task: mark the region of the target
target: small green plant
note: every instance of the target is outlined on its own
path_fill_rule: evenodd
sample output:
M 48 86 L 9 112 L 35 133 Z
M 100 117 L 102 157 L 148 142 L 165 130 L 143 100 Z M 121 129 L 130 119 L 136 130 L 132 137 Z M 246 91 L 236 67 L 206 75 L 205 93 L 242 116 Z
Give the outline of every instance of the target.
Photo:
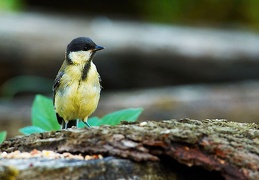
M 2 143 L 6 138 L 7 132 L 5 131 L 1 131 L 0 134 L 0 143 Z
M 38 133 L 43 132 L 54 130 L 59 130 L 60 126 L 57 121 L 55 113 L 53 108 L 53 104 L 51 99 L 41 95 L 36 95 L 32 107 L 32 126 L 25 127 L 20 129 L 19 131 L 24 134 L 27 135 L 34 133 Z M 130 109 L 125 109 L 114 112 L 113 112 L 102 117 L 103 118 L 93 117 L 88 119 L 88 123 L 92 126 L 109 125 L 115 125 L 120 124 L 121 121 L 134 122 L 136 121 L 143 110 L 142 108 L 128 108 Z M 83 122 L 80 121 L 78 127 L 81 128 L 85 126 Z

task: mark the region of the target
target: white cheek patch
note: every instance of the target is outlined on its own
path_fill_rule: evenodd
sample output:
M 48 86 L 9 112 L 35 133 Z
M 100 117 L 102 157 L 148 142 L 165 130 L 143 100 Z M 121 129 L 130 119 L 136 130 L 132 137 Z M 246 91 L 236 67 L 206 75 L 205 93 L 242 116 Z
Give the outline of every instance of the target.
M 69 53 L 69 57 L 73 63 L 83 63 L 89 60 L 91 56 L 92 52 L 90 51 L 79 51 L 75 52 L 71 52 Z

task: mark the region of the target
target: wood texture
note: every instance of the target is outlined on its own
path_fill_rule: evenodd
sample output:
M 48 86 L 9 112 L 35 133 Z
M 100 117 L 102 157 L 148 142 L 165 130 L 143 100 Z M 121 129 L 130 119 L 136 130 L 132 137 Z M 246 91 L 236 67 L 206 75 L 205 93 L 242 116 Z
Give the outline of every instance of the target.
M 0 146 L 1 151 L 11 152 L 15 150 L 26 151 L 30 151 L 34 149 L 43 150 L 51 150 L 59 152 L 66 152 L 86 154 L 101 154 L 105 157 L 103 161 L 105 162 L 107 157 L 113 157 L 131 160 L 135 165 L 131 164 L 133 168 L 131 172 L 138 178 L 144 177 L 138 174 L 139 170 L 137 167 L 142 168 L 146 166 L 146 162 L 158 163 L 156 167 L 164 167 L 162 174 L 173 176 L 177 178 L 183 175 L 178 175 L 185 172 L 180 171 L 173 175 L 169 173 L 175 170 L 177 164 L 183 168 L 189 167 L 194 168 L 198 167 L 206 171 L 212 171 L 211 178 L 217 171 L 217 177 L 228 179 L 256 179 L 259 175 L 259 126 L 255 124 L 230 122 L 223 120 L 205 120 L 201 121 L 186 119 L 180 120 L 170 120 L 158 122 L 149 121 L 143 124 L 126 124 L 112 127 L 110 126 L 92 127 L 89 129 L 72 129 L 35 134 L 28 136 L 17 137 L 4 142 Z M 155 177 L 158 173 L 157 168 L 148 169 Z M 0 159 L 0 165 L 8 166 L 6 159 Z M 99 179 L 104 175 L 100 172 L 94 175 L 95 179 Z M 122 177 L 130 178 L 133 174 L 125 173 Z M 27 170 L 20 167 L 21 173 Z M 97 163 L 92 160 L 87 163 Z M 123 169 L 117 169 L 119 173 Z M 72 172 L 67 172 L 68 176 Z M 89 175 L 86 171 L 84 173 Z

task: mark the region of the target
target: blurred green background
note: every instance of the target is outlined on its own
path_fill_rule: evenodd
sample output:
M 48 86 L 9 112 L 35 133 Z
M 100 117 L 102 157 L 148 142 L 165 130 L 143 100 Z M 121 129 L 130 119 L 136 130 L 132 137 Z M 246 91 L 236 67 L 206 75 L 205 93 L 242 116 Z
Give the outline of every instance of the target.
M 66 45 L 76 36 L 91 36 L 97 44 L 106 46 L 106 50 L 98 54 L 95 61 L 102 78 L 103 90 L 101 102 L 96 114 L 101 115 L 114 110 L 126 107 L 144 107 L 145 112 L 141 119 L 200 118 L 225 118 L 245 122 L 259 122 L 257 110 L 259 105 L 256 101 L 259 96 L 257 92 L 259 75 L 259 43 L 258 39 L 259 25 L 259 0 L 198 0 L 194 1 L 188 0 L 146 0 L 142 1 L 124 0 L 106 1 L 102 0 L 88 1 L 76 0 L 72 1 L 62 0 L 0 0 L 0 88 L 1 92 L 0 103 L 0 130 L 12 129 L 11 136 L 16 135 L 18 129 L 30 123 L 30 108 L 34 95 L 40 93 L 52 97 L 51 85 L 63 60 Z M 116 94 L 120 98 L 116 100 Z M 139 96 L 144 98 L 134 98 Z
M 225 0 L 224 2 L 217 0 L 198 0 L 194 1 L 188 0 L 162 0 L 164 1 L 150 0 L 139 1 L 125 0 L 121 1 L 115 0 L 107 2 L 102 0 L 91 1 L 87 0 L 86 1 L 74 0 L 73 2 L 65 0 L 64 1 L 60 0 L 53 1 L 47 0 L 2 0 L 0 3 L 0 10 L 5 11 L 28 11 L 26 10 L 54 11 L 58 13 L 69 13 L 74 14 L 74 13 L 90 15 L 101 15 L 113 17 L 122 17 L 137 20 L 141 20 L 151 22 L 188 25 L 200 26 L 227 27 L 231 27 L 246 28 L 258 31 L 259 26 L 258 22 L 259 18 L 258 10 L 259 6 L 259 2 L 256 0 Z

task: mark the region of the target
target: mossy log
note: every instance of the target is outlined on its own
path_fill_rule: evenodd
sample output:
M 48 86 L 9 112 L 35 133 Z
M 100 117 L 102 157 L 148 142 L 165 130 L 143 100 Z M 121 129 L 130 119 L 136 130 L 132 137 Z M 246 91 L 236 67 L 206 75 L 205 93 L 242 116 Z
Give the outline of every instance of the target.
M 0 158 L 0 177 L 6 177 L 10 174 L 15 174 L 17 179 L 42 179 L 46 178 L 63 179 L 188 179 L 192 178 L 205 179 L 259 179 L 259 124 L 229 122 L 225 120 L 197 120 L 183 119 L 181 120 L 149 121 L 146 123 L 124 124 L 116 126 L 110 126 L 92 127 L 88 129 L 79 129 L 73 128 L 66 130 L 57 131 L 35 134 L 28 136 L 21 136 L 10 139 L 0 144 L 0 151 L 11 152 L 18 150 L 27 152 L 34 149 L 43 150 L 52 150 L 58 152 L 69 152 L 75 154 L 100 154 L 105 158 L 101 159 L 85 161 L 85 160 L 46 159 L 42 158 L 20 159 L 8 159 Z

